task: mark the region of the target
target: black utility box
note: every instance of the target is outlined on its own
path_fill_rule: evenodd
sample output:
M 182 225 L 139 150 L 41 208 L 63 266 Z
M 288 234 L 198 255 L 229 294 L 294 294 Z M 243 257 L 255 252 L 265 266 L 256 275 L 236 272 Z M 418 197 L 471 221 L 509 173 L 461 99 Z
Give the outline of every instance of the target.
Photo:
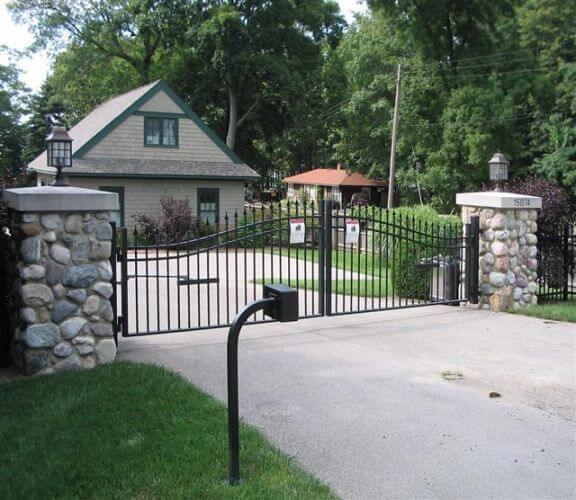
M 429 300 L 435 302 L 457 301 L 459 298 L 460 272 L 460 267 L 458 259 L 454 257 L 438 255 L 430 258 L 423 258 L 417 266 L 421 269 L 431 270 L 430 277 Z
M 298 320 L 299 314 L 298 291 L 295 289 L 282 284 L 272 284 L 263 286 L 263 298 L 274 298 L 275 302 L 266 305 L 264 312 L 267 316 L 281 322 L 289 322 Z

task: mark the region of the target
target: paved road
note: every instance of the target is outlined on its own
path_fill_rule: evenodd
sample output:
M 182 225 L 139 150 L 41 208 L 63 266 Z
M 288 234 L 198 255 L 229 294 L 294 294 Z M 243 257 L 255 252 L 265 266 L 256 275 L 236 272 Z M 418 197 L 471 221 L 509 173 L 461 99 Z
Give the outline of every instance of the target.
M 575 492 L 575 325 L 549 322 L 531 318 L 441 306 L 420 309 L 305 320 L 295 324 L 252 325 L 243 330 L 240 351 L 240 391 L 241 413 L 246 421 L 257 426 L 277 446 L 345 498 L 574 498 Z M 119 359 L 159 363 L 178 371 L 198 386 L 224 401 L 226 394 L 225 350 L 226 330 L 210 331 L 121 340 Z M 461 373 L 461 380 L 445 380 L 443 372 Z M 487 397 L 492 390 L 503 396 L 495 399 Z

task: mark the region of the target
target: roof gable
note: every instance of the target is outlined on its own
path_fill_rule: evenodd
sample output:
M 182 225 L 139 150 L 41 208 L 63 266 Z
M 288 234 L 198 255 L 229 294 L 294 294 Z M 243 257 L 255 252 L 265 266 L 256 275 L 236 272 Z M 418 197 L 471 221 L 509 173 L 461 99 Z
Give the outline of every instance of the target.
M 93 147 L 130 116 L 139 110 L 146 109 L 146 104 L 161 91 L 168 96 L 174 106 L 195 123 L 226 155 L 233 163 L 242 163 L 241 159 L 221 140 L 215 132 L 206 125 L 202 121 L 171 88 L 160 79 L 150 84 L 138 88 L 104 102 L 90 113 L 68 132 L 73 140 L 73 158 L 81 158 Z M 46 168 L 46 151 L 29 163 L 32 168 Z

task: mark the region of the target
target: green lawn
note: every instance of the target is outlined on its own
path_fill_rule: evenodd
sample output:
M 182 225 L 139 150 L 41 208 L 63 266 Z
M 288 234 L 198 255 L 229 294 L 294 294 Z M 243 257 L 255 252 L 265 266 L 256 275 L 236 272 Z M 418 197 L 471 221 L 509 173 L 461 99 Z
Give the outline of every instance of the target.
M 362 253 L 339 250 L 341 251 L 332 250 L 332 266 L 338 268 L 370 275 L 380 276 L 384 277 L 386 273 L 386 269 L 383 265 L 380 272 L 380 261 L 379 257 L 368 253 Z M 314 262 L 318 262 L 319 256 L 318 250 L 312 249 L 298 248 L 290 248 L 290 257 Z M 281 251 L 282 257 L 288 257 L 288 249 L 284 247 Z M 274 247 L 273 254 L 280 254 L 280 250 Z
M 332 292 L 336 294 L 345 295 L 352 295 L 358 297 L 384 297 L 393 295 L 393 287 L 390 277 L 386 288 L 386 280 L 378 280 L 376 277 L 374 280 L 370 279 L 363 279 L 359 280 L 355 279 L 351 282 L 348 278 L 345 283 L 341 281 L 332 280 Z M 318 291 L 319 287 L 316 279 L 313 284 L 309 278 L 306 282 L 302 279 L 297 280 L 293 279 L 288 280 L 286 277 L 282 283 L 291 287 L 296 288 Z M 252 282 L 259 284 L 271 283 L 275 281 L 271 278 L 258 278 Z
M 241 450 L 242 484 L 233 488 L 227 484 L 228 447 L 226 410 L 221 404 L 196 389 L 181 377 L 162 368 L 139 364 L 119 363 L 87 371 L 66 373 L 54 376 L 45 376 L 0 384 L 0 498 L 233 498 L 334 498 L 328 488 L 296 467 L 290 459 L 277 451 L 252 427 L 241 427 Z
M 510 311 L 516 314 L 520 314 L 545 319 L 576 323 L 576 300 L 570 300 L 566 302 L 556 302 L 548 304 L 544 304 L 521 309 L 517 309 Z

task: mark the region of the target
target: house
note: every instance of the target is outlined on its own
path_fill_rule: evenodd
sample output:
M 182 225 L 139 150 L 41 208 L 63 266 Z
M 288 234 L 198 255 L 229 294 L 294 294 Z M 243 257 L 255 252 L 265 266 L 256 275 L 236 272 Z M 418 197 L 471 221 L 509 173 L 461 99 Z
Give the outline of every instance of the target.
M 72 141 L 73 165 L 64 171 L 68 183 L 75 186 L 117 192 L 120 200 L 120 211 L 116 216 L 117 224 L 134 227 L 134 214 L 158 215 L 160 197 L 187 198 L 193 211 L 204 220 L 215 222 L 223 220 L 224 214 L 243 209 L 245 183 L 257 179 L 258 174 L 242 162 L 238 156 L 163 82 L 159 80 L 106 101 L 96 108 L 69 131 Z M 29 163 L 29 168 L 37 172 L 39 183 L 51 183 L 56 170 L 47 166 L 47 157 L 45 152 Z
M 372 179 L 361 173 L 355 173 L 342 169 L 340 165 L 335 169 L 320 168 L 285 178 L 281 181 L 287 185 L 287 199 L 301 199 L 304 195 L 307 200 L 331 199 L 343 206 L 349 204 L 354 193 L 364 193 L 371 204 L 380 205 L 384 195 L 387 193 L 386 189 L 387 183 Z

